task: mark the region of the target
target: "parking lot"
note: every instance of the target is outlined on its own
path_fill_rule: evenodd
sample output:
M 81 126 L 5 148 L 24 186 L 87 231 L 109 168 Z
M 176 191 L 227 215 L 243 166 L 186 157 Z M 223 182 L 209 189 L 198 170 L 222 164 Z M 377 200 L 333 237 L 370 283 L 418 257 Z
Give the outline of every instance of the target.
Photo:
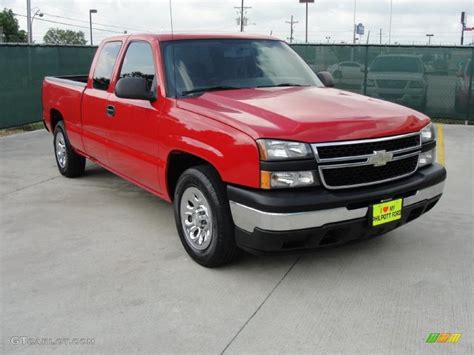
M 148 193 L 95 165 L 89 164 L 85 176 L 78 179 L 65 179 L 57 171 L 52 151 L 52 137 L 44 130 L 0 138 L 1 249 L 1 318 L 2 352 L 98 352 L 121 353 L 144 352 L 192 353 L 293 352 L 318 353 L 394 353 L 433 352 L 472 353 L 474 336 L 473 251 L 474 223 L 474 126 L 444 125 L 445 163 L 448 170 L 448 178 L 444 196 L 431 212 L 386 236 L 355 244 L 301 255 L 259 257 L 247 255 L 234 264 L 219 269 L 206 269 L 193 262 L 186 254 L 178 239 L 171 206 Z M 93 345 L 34 345 L 12 344 L 11 338 L 19 336 L 46 338 L 94 338 Z M 425 344 L 429 333 L 463 333 L 458 344 Z

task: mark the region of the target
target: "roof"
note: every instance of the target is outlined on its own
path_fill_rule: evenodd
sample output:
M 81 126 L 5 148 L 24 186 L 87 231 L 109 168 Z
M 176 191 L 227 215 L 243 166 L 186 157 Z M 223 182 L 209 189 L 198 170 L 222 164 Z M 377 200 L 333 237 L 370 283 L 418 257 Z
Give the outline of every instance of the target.
M 175 34 L 169 33 L 156 34 L 150 33 L 139 33 L 135 34 L 116 36 L 105 39 L 108 40 L 124 40 L 128 38 L 132 39 L 135 37 L 153 39 L 160 41 L 182 40 L 205 39 L 249 39 L 272 40 L 280 40 L 276 38 L 271 36 L 258 34 L 242 33 L 173 33 Z

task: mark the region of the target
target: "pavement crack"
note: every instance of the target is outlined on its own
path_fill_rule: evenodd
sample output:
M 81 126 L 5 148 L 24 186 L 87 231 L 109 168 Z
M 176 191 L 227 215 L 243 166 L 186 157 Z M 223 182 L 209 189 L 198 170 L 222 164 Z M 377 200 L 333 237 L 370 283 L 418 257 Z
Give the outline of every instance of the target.
M 11 194 L 36 186 L 49 181 L 59 178 L 61 176 L 56 176 L 49 178 L 23 187 L 21 187 L 13 191 L 12 191 L 2 194 L 2 196 L 10 195 Z
M 251 315 L 247 320 L 240 328 L 220 353 L 221 355 L 225 353 L 230 346 L 234 341 L 240 334 L 259 311 L 270 297 L 283 281 L 286 277 L 291 271 L 298 262 L 302 256 L 298 256 L 289 268 L 277 283 L 268 294 L 265 298 Z

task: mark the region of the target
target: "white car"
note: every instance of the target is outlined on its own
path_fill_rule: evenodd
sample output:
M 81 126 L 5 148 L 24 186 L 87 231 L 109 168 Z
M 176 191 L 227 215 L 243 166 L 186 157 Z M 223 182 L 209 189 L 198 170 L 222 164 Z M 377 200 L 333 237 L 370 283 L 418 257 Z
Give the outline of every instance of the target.
M 381 55 L 376 57 L 370 66 L 367 79 L 367 84 L 366 95 L 412 107 L 421 111 L 426 110 L 427 96 L 427 83 L 423 64 L 421 60 L 418 56 L 410 55 Z
M 359 63 L 351 61 L 345 61 L 347 62 L 342 62 L 329 66 L 327 70 L 333 75 L 335 85 L 339 87 L 350 87 L 359 88 L 363 82 L 364 76 L 364 66 Z

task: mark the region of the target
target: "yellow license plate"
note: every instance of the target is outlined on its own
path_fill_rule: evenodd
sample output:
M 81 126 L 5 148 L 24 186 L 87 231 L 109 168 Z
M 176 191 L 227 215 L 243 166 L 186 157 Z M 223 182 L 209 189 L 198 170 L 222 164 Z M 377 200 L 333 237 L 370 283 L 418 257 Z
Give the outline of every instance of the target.
M 372 211 L 372 226 L 378 226 L 387 223 L 395 221 L 401 219 L 402 211 L 403 199 L 397 199 L 374 205 Z

